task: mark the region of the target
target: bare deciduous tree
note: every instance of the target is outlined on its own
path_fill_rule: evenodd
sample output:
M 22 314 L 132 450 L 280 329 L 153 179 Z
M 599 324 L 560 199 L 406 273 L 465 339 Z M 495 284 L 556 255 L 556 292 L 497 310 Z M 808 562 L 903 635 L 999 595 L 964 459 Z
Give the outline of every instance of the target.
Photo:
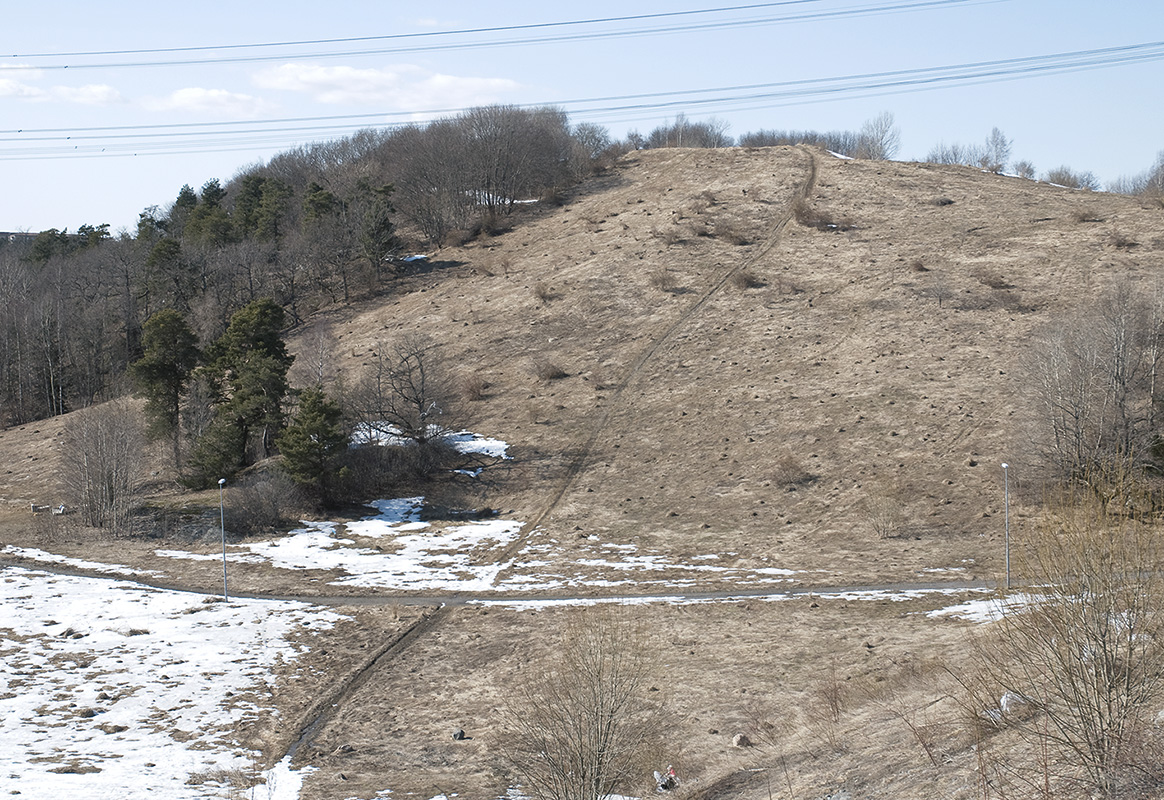
M 377 349 L 372 366 L 353 392 L 352 405 L 358 420 L 370 430 L 383 436 L 398 437 L 423 445 L 444 435 L 454 414 L 453 403 L 455 399 L 452 380 L 443 365 L 439 347 L 432 339 L 419 335 L 406 335 L 393 342 L 383 342 Z
M 900 147 L 900 129 L 895 125 L 894 116 L 889 112 L 884 112 L 864 123 L 859 134 L 856 153 L 857 157 L 875 160 L 891 160 Z
M 1010 158 L 1012 142 L 999 128 L 994 127 L 987 139 L 981 165 L 984 169 L 996 173 L 1000 173 L 1004 171 Z
M 565 631 L 556 663 L 528 685 L 527 690 L 507 712 L 513 734 L 509 756 L 524 792 L 539 800 L 601 800 L 612 793 L 634 791 L 650 781 L 652 764 L 657 764 L 662 728 L 660 702 L 652 700 L 651 683 L 652 670 L 643 634 L 607 608 L 576 613 Z
M 1143 298 L 1130 283 L 1122 282 L 1112 287 L 1093 306 L 1073 315 L 1072 320 L 1049 329 L 1035 340 L 1025 364 L 1031 396 L 1030 425 L 1033 450 L 1056 479 L 1096 478 L 1127 462 L 1144 463 L 1151 457 L 1156 425 L 1155 410 L 1159 390 L 1157 378 L 1164 342 L 1164 308 L 1159 298 Z
M 70 419 L 65 430 L 63 479 L 69 495 L 65 505 L 76 507 L 86 525 L 123 531 L 138 500 L 137 491 L 144 476 L 145 467 L 144 448 L 145 438 L 139 412 L 128 400 L 122 399 L 77 412 Z
M 1010 608 L 979 643 L 976 680 L 968 681 L 977 705 L 995 725 L 1017 731 L 1027 744 L 1026 755 L 1016 754 L 1000 773 L 1018 776 L 1020 784 L 1039 786 L 1036 796 L 1143 797 L 1144 782 L 1159 787 L 1158 759 L 1144 757 L 1158 746 L 1152 722 L 1164 697 L 1164 551 L 1158 530 L 1125 511 L 1141 502 L 1129 494 L 1118 511 L 1091 498 L 1075 498 L 1056 505 L 1040 523 L 1032 541 L 1018 551 L 1019 574 L 1032 591 L 1025 608 Z M 1024 770 L 1037 772 L 1037 780 L 1022 774 Z

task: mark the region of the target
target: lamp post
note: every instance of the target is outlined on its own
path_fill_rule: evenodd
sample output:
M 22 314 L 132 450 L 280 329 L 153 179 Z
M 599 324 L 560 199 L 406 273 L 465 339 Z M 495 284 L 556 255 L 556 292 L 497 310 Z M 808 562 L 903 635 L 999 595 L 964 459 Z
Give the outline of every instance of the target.
M 226 478 L 221 478 L 218 482 L 220 493 L 220 525 L 222 546 L 223 562 L 223 593 L 224 601 L 229 601 L 227 583 L 227 565 L 223 498 L 223 487 L 226 482 Z
M 1005 539 L 1005 558 L 1006 580 L 1006 587 L 1009 591 L 1011 585 L 1010 551 L 1009 540 L 1009 480 L 1008 463 L 1001 463 L 1004 473 L 1004 517 Z

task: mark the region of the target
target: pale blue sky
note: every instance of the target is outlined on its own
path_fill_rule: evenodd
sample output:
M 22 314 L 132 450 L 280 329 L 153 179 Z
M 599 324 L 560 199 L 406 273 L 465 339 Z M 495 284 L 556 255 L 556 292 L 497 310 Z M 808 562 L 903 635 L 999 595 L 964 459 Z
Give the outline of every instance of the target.
M 1013 157 L 1030 160 L 1040 172 L 1063 164 L 1093 172 L 1104 182 L 1149 168 L 1164 145 L 1164 60 L 1148 60 L 1090 70 L 966 85 L 944 82 L 922 91 L 845 92 L 729 102 L 730 92 L 710 92 L 713 102 L 698 106 L 690 94 L 659 98 L 664 93 L 910 70 L 1164 41 L 1164 4 L 1157 2 L 1099 2 L 1092 0 L 796 0 L 782 4 L 593 0 L 567 7 L 533 2 L 370 3 L 346 1 L 265 3 L 211 0 L 193 4 L 64 2 L 5 4 L 0 68 L 0 230 L 40 230 L 109 222 L 114 229 L 133 226 L 142 208 L 170 203 L 184 182 L 197 188 L 209 178 L 228 179 L 241 167 L 299 143 L 342 135 L 355 126 L 403 120 L 421 112 L 497 102 L 562 104 L 576 121 L 605 123 L 617 137 L 634 128 L 644 133 L 682 112 L 694 120 L 716 117 L 735 135 L 758 129 L 854 129 L 883 110 L 894 114 L 903 138 L 899 159 L 921 159 L 937 143 L 981 143 L 996 125 L 1014 141 Z M 730 7 L 735 11 L 611 23 L 412 39 L 301 45 L 288 47 L 114 55 L 44 55 L 399 35 Z M 636 34 L 547 43 L 546 37 L 613 32 Z M 433 43 L 491 46 L 384 53 Z M 567 102 L 638 94 L 657 95 L 640 101 Z M 271 123 L 284 118 L 347 116 L 327 122 Z M 244 123 L 206 128 L 159 128 L 192 123 Z M 647 34 L 641 30 L 697 25 L 698 29 Z M 611 108 L 640 102 L 654 107 L 625 111 Z M 203 63 L 106 66 L 179 60 Z M 223 62 L 237 56 L 262 56 L 262 61 Z M 707 23 L 747 23 L 708 29 Z

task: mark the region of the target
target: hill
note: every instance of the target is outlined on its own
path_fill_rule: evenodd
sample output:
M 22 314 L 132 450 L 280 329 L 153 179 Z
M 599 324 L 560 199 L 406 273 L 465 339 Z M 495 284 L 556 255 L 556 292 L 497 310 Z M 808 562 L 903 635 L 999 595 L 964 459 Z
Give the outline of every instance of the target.
M 465 372 L 489 383 L 485 399 L 471 405 L 473 428 L 513 444 L 513 475 L 483 495 L 484 503 L 539 520 L 548 535 L 587 534 L 662 552 L 730 552 L 753 567 L 766 557 L 792 569 L 823 570 L 821 581 L 914 580 L 932 568 L 957 568 L 978 579 L 998 573 L 1002 462 L 1022 463 L 1023 356 L 1034 330 L 1060 319 L 1121 275 L 1148 284 L 1159 257 L 1158 211 L 1127 197 L 1078 192 L 958 167 L 844 160 L 805 149 L 771 149 L 640 151 L 558 209 L 509 233 L 434 257 L 457 275 L 329 323 L 339 344 L 335 370 L 351 378 L 379 340 L 403 331 L 421 331 L 441 341 Z M 900 538 L 882 542 L 871 529 L 869 503 L 887 495 L 899 500 L 910 522 Z M 791 219 L 791 205 L 803 194 L 816 214 L 849 221 L 850 230 L 808 228 Z M 551 381 L 537 377 L 547 364 L 567 374 Z
M 656 645 L 678 713 L 672 732 L 685 794 L 708 797 L 804 796 L 971 797 L 978 763 L 937 667 L 962 658 L 966 624 L 923 614 L 954 602 L 938 593 L 905 599 L 893 589 L 995 582 L 1003 572 L 1002 461 L 1024 481 L 1031 337 L 1122 279 L 1152 292 L 1162 253 L 1161 209 L 1129 197 L 1081 192 L 961 167 L 842 159 L 811 148 L 638 151 L 507 232 L 441 250 L 392 297 L 318 315 L 294 332 L 290 345 L 304 363 L 319 352 L 332 385 L 352 385 L 385 340 L 420 332 L 439 342 L 465 383 L 476 379 L 479 399 L 464 403 L 463 427 L 509 443 L 509 460 L 435 488 L 429 503 L 444 508 L 491 508 L 525 524 L 514 537 L 473 553 L 471 566 L 500 564 L 493 585 L 536 585 L 537 592 L 560 597 L 800 589 L 781 603 L 745 599 L 699 605 L 652 604 L 633 611 Z M 485 797 L 504 790 L 495 709 L 553 645 L 570 609 L 523 607 L 516 611 L 452 604 L 432 613 L 403 647 L 367 664 L 374 678 L 356 680 L 331 656 L 346 703 L 322 720 L 298 759 L 319 769 L 305 784 L 303 797 L 370 796 L 379 790 Z M 93 558 L 105 544 L 27 524 L 29 502 L 58 502 L 62 489 L 54 486 L 59 420 L 0 433 L 6 542 Z M 298 572 L 238 564 L 237 590 L 305 595 L 393 595 L 401 592 L 328 584 L 336 569 Z M 119 561 L 167 572 L 170 581 L 215 591 L 215 565 L 176 566 L 155 554 L 157 541 L 120 541 Z M 279 701 L 288 721 L 310 717 L 308 693 L 333 679 L 317 675 Z M 381 651 L 392 639 L 353 636 L 337 649 Z M 368 637 L 396 636 L 395 623 L 375 622 Z M 1010 512 L 1019 530 L 1030 513 L 1018 497 Z M 453 724 L 474 733 L 472 742 L 446 741 Z M 732 747 L 736 732 L 747 732 L 761 748 Z M 820 712 L 822 698 L 843 696 L 835 714 Z M 874 586 L 886 592 L 847 596 L 840 589 Z M 272 737 L 284 750 L 295 730 Z

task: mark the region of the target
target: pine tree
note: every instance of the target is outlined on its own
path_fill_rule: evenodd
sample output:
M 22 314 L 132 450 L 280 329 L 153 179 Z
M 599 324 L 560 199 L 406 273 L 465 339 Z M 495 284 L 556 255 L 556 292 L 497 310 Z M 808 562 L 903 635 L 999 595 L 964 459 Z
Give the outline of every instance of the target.
M 190 462 L 195 471 L 191 482 L 195 485 L 207 485 L 221 477 L 230 477 L 246 465 L 269 455 L 272 451 L 275 438 L 284 425 L 283 401 L 288 391 L 287 373 L 293 360 L 280 335 L 285 321 L 283 309 L 268 298 L 252 302 L 234 314 L 226 332 L 207 349 L 207 362 L 201 373 L 211 383 L 214 412 L 214 420 L 195 446 Z
M 149 436 L 156 439 L 169 438 L 173 441 L 175 464 L 179 461 L 179 416 L 181 400 L 199 357 L 196 336 L 180 313 L 172 309 L 165 309 L 152 315 L 142 326 L 143 357 L 131 365 L 130 370 L 139 392 L 146 400 L 146 412 Z
M 326 504 L 332 500 L 337 478 L 342 479 L 344 471 L 336 469 L 346 450 L 349 438 L 342 426 L 342 411 L 319 387 L 302 391 L 297 416 L 278 438 L 277 444 L 283 458 L 282 469 L 298 484 L 311 490 Z

